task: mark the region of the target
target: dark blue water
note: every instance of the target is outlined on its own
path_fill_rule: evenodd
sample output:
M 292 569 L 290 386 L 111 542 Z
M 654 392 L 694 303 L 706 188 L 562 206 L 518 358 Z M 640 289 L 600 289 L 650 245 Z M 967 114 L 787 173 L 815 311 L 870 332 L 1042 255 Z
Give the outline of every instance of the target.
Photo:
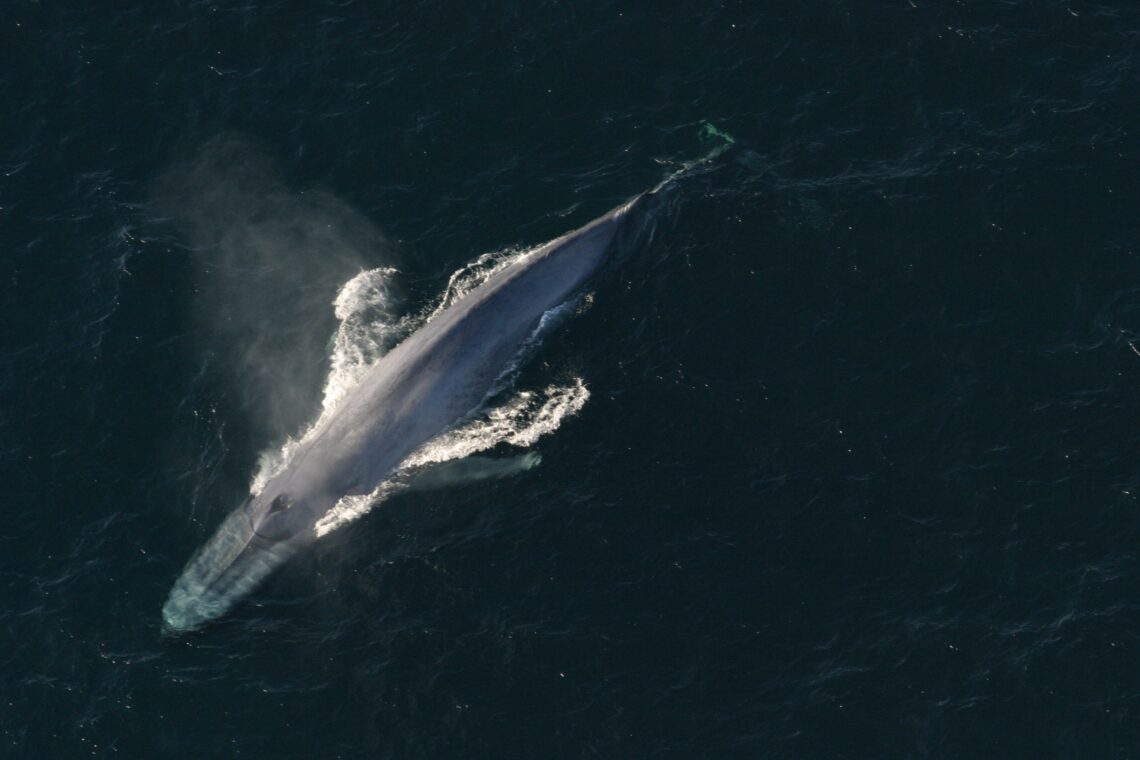
M 154 3 L 119 12 L 94 4 L 14 1 L 0 15 L 0 505 L 0 755 L 7 757 L 397 757 L 1132 758 L 1140 755 L 1140 213 L 1137 150 L 1140 7 L 1127 2 L 445 3 Z M 580 376 L 592 394 L 584 409 L 534 446 L 543 464 L 517 477 L 395 497 L 315 545 L 221 622 L 189 637 L 163 636 L 159 609 L 186 560 L 247 492 L 260 457 L 316 417 L 328 367 L 336 290 L 362 268 L 396 266 L 397 313 L 419 313 L 440 296 L 451 273 L 484 252 L 543 242 L 599 214 L 717 144 L 700 130 L 706 120 L 737 139 L 737 150 L 691 181 L 655 238 L 597 281 L 592 306 L 548 340 L 518 382 L 534 387 Z

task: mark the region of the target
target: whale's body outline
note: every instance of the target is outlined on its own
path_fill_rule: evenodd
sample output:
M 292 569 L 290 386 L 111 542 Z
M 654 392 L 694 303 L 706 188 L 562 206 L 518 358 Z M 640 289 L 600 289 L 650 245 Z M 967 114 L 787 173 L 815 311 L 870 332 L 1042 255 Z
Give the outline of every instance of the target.
M 370 493 L 413 451 L 479 407 L 533 332 L 543 315 L 575 296 L 605 262 L 612 246 L 630 244 L 652 225 L 656 205 L 672 186 L 665 184 L 637 196 L 587 224 L 526 253 L 446 308 L 369 368 L 334 411 L 304 438 L 284 468 L 268 480 L 262 490 L 229 515 L 209 542 L 192 557 L 171 590 L 163 609 L 164 626 L 174 632 L 194 630 L 225 613 L 280 565 L 315 538 L 314 526 L 343 496 Z

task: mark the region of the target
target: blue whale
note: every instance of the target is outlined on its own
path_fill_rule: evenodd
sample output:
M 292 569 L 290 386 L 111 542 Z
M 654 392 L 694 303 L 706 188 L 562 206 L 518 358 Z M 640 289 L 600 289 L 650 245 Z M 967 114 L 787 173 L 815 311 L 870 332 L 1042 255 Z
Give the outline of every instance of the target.
M 170 592 L 162 612 L 167 631 L 191 631 L 227 612 L 235 603 L 257 587 L 271 572 L 316 538 L 315 525 L 345 495 L 369 494 L 391 475 L 411 452 L 440 434 L 480 406 L 526 344 L 544 315 L 576 295 L 607 259 L 612 249 L 628 247 L 650 229 L 658 206 L 673 186 L 666 184 L 630 200 L 589 223 L 523 255 L 444 310 L 373 365 L 336 408 L 298 446 L 285 468 L 223 522 L 216 534 L 191 559 Z

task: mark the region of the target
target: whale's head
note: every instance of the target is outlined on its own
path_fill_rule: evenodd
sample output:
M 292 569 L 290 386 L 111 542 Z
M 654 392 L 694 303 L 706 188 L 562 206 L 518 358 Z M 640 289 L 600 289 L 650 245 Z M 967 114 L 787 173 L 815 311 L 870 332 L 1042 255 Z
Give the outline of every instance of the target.
M 252 591 L 275 569 L 295 554 L 297 550 L 314 539 L 314 515 L 319 516 L 335 503 L 335 499 L 288 491 L 267 486 L 260 494 L 253 496 L 227 518 L 212 539 L 193 556 L 174 585 L 163 608 L 164 628 L 170 632 L 184 632 L 194 630 L 225 613 L 233 604 Z

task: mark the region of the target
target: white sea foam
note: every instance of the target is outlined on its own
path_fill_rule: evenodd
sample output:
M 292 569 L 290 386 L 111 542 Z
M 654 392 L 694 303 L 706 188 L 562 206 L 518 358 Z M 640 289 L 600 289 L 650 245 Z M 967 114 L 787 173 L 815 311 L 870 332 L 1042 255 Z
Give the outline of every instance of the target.
M 279 449 L 263 452 L 250 491 L 255 494 L 288 463 L 302 441 L 329 416 L 366 371 L 385 353 L 502 268 L 528 253 L 524 250 L 509 250 L 483 255 L 454 273 L 436 305 L 417 315 L 395 316 L 390 284 L 397 271 L 387 268 L 363 271 L 343 285 L 333 305 L 340 324 L 331 344 L 330 372 L 325 385 L 321 416 L 300 437 L 288 439 Z M 521 390 L 497 406 L 481 409 L 456 426 L 413 452 L 384 483 L 369 495 L 345 497 L 316 524 L 318 537 L 354 520 L 407 486 L 411 475 L 425 467 L 459 459 L 493 448 L 501 443 L 524 448 L 557 429 L 564 419 L 580 411 L 590 394 L 581 378 L 574 378 L 564 385 L 552 385 L 540 390 Z M 577 305 L 572 303 L 547 313 L 520 353 L 520 359 Z M 498 381 L 492 394 L 500 394 L 515 382 L 519 362 L 515 362 Z M 539 457 L 525 457 L 526 467 L 502 470 L 505 474 L 537 465 Z
M 522 448 L 530 447 L 541 438 L 557 430 L 566 418 L 575 414 L 583 408 L 590 394 L 581 378 L 575 378 L 572 383 L 562 386 L 551 385 L 541 391 L 523 390 L 501 405 L 486 409 L 455 428 L 437 437 L 415 451 L 394 471 L 393 475 L 369 495 L 345 497 L 316 524 L 316 533 L 321 536 L 363 515 L 392 495 L 406 489 L 410 475 L 422 468 L 464 458 L 492 448 L 503 443 Z M 509 474 L 536 466 L 540 460 L 536 457 L 523 460 L 528 466 L 502 472 Z
M 464 424 L 432 440 L 415 452 L 402 464 L 402 468 L 414 467 L 461 458 L 492 448 L 502 442 L 524 448 L 532 445 L 543 436 L 554 432 L 565 418 L 580 411 L 588 399 L 590 394 L 581 378 L 575 378 L 569 386 L 549 386 L 541 391 L 524 390 L 519 392 L 504 404 L 487 410 Z
M 446 289 L 439 302 L 424 321 L 425 323 L 454 303 L 494 274 L 535 249 L 505 249 L 505 250 L 483 254 L 462 267 L 451 275 Z
M 300 444 L 333 410 L 369 367 L 389 350 L 426 320 L 408 316 L 398 317 L 394 316 L 390 284 L 397 270 L 390 268 L 378 268 L 360 272 L 341 287 L 333 304 L 335 314 L 340 323 L 331 343 L 330 370 L 324 386 L 321 416 L 298 437 L 290 437 L 277 449 L 264 450 L 260 455 L 258 470 L 251 483 L 251 493 L 258 494 L 271 478 L 284 468 Z

